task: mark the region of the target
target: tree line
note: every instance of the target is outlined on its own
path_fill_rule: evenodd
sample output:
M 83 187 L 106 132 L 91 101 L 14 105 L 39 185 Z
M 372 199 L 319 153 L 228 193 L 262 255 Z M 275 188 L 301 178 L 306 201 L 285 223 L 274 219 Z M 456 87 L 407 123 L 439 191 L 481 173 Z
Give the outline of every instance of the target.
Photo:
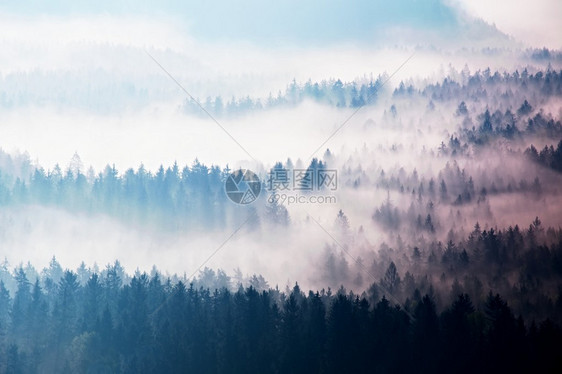
M 553 145 L 544 147 L 540 152 L 532 145 L 525 150 L 525 155 L 532 161 L 562 173 L 562 139 L 557 145 L 555 149 Z
M 243 114 L 252 111 L 291 106 L 299 104 L 306 100 L 311 100 L 318 103 L 331 106 L 344 108 L 346 107 L 355 108 L 376 103 L 386 75 L 379 75 L 376 79 L 372 78 L 349 82 L 343 82 L 339 79 L 324 80 L 320 82 L 313 82 L 309 80 L 303 83 L 297 83 L 295 79 L 287 86 L 284 92 L 279 91 L 275 96 L 270 93 L 267 99 L 253 98 L 249 96 L 236 98 L 236 97 L 226 100 L 220 96 L 208 97 L 204 100 L 197 99 L 209 112 L 216 116 Z M 190 99 L 186 99 L 182 107 L 183 112 L 195 115 L 205 115 L 197 103 Z
M 259 291 L 251 285 L 237 289 L 196 287 L 181 280 L 174 284 L 158 275 L 136 274 L 126 284 L 114 267 L 109 267 L 103 274 L 93 273 L 83 285 L 74 271 L 65 270 L 58 281 L 30 282 L 21 268 L 14 272 L 17 289 L 13 297 L 0 282 L 0 373 L 58 372 L 63 373 L 146 373 L 169 372 L 228 373 L 273 373 L 462 372 L 558 372 L 562 367 L 562 360 L 558 352 L 562 339 L 562 328 L 551 320 L 527 321 L 515 315 L 506 301 L 498 294 L 488 293 L 482 306 L 475 305 L 468 294 L 460 293 L 439 312 L 433 294 L 414 293 L 411 303 L 406 308 L 391 302 L 387 294 L 375 299 L 369 294 L 356 295 L 341 288 L 336 293 L 329 290 L 303 292 L 297 284 L 282 293 L 278 288 Z

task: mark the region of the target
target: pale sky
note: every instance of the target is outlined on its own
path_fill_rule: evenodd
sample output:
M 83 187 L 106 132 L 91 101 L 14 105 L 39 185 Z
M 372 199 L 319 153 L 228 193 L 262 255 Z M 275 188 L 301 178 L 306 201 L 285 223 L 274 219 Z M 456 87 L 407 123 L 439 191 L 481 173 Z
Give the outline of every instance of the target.
M 562 0 L 395 0 L 391 2 L 380 0 L 356 0 L 350 1 L 328 0 L 285 0 L 278 2 L 264 2 L 260 0 L 242 0 L 235 2 L 228 0 L 212 0 L 204 2 L 172 0 L 139 2 L 100 0 L 96 2 L 81 0 L 58 0 L 47 2 L 35 0 L 25 2 L 0 2 L 0 12 L 19 17 L 50 16 L 79 20 L 85 17 L 113 16 L 119 18 L 142 17 L 139 19 L 172 19 L 182 26 L 184 33 L 202 41 L 233 40 L 250 42 L 265 46 L 284 44 L 323 45 L 345 41 L 362 42 L 384 41 L 389 36 L 382 31 L 395 28 L 404 31 L 411 30 L 423 40 L 431 31 L 454 39 L 468 30 L 458 23 L 459 7 L 471 15 L 481 19 L 528 46 L 562 49 L 562 28 L 560 22 L 562 18 Z M 470 33 L 471 38 L 485 34 L 491 37 L 494 31 L 483 27 Z M 474 24 L 474 19 L 467 22 Z
M 498 29 L 514 37 L 527 45 L 540 48 L 543 47 L 558 49 L 562 49 L 562 1 L 558 0 L 537 0 L 533 1 L 523 0 L 454 0 L 454 2 L 459 2 L 471 14 L 478 17 L 491 24 L 495 24 Z

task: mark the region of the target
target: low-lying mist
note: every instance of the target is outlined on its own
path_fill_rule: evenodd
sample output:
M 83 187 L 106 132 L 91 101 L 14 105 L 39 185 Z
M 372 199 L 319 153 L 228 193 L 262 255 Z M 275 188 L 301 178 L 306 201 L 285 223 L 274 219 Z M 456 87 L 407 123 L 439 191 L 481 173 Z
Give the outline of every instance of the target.
M 495 74 L 487 71 L 461 76 L 461 82 L 447 77 L 443 82 L 421 87 L 400 85 L 395 91 L 380 90 L 376 103 L 353 109 L 353 98 L 344 98 L 345 108 L 328 106 L 312 96 L 293 106 L 281 106 L 219 118 L 242 147 L 234 143 L 214 122 L 177 109 L 137 113 L 100 121 L 94 116 L 78 117 L 75 123 L 52 112 L 31 112 L 6 119 L 6 142 L 37 151 L 39 163 L 26 159 L 27 155 L 3 156 L 4 207 L 2 214 L 2 249 L 11 267 L 25 261 L 44 267 L 54 256 L 71 269 L 83 262 L 101 265 L 119 260 L 128 271 L 149 271 L 154 265 L 164 272 L 193 279 L 203 267 L 224 269 L 229 274 L 239 270 L 243 275 L 262 274 L 271 285 L 285 286 L 297 281 L 309 289 L 341 286 L 361 292 L 382 276 L 390 258 L 380 253 L 382 247 L 408 252 L 416 246 L 424 250 L 451 241 L 462 245 L 477 223 L 484 230 L 529 225 L 538 215 L 544 227 L 560 228 L 560 173 L 537 163 L 524 152 L 529 144 L 556 144 L 562 135 L 559 113 L 552 113 L 560 99 L 560 74 L 555 71 Z M 337 171 L 336 188 L 298 191 L 293 183 L 287 191 L 267 189 L 273 166 L 288 171 L 327 169 Z M 242 166 L 257 172 L 263 183 L 261 197 L 250 206 L 238 206 L 225 197 L 224 182 L 230 171 Z M 41 159 L 53 163 L 78 151 L 68 164 L 44 170 Z M 24 135 L 17 126 L 23 120 L 33 136 Z M 409 266 L 396 261 L 400 272 L 405 273 Z M 336 135 L 326 144 L 321 143 L 337 129 Z M 42 121 L 58 124 L 41 128 Z M 283 198 L 273 204 L 270 196 Z M 296 204 L 295 195 L 305 199 Z M 350 123 L 338 129 L 350 117 Z

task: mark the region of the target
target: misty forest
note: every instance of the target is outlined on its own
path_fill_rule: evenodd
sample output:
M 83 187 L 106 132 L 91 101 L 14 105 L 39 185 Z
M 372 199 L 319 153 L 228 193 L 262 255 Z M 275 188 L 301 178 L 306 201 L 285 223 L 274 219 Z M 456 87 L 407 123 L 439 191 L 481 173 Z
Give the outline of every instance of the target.
M 248 13 L 220 0 L 220 11 L 168 0 L 161 8 L 149 2 L 134 10 L 126 2 L 70 5 L 61 0 L 52 9 L 30 0 L 29 5 L 0 5 L 0 106 L 0 373 L 562 373 L 562 47 L 545 25 L 558 25 L 560 5 L 541 0 L 533 12 L 528 5 L 510 15 L 464 1 L 398 1 L 396 7 L 361 1 L 353 7 L 330 1 L 324 6 L 250 3 Z M 544 25 L 535 25 L 525 13 L 542 11 Z M 316 19 L 305 22 L 291 8 L 315 13 Z M 517 28 L 507 21 L 508 16 L 520 20 Z M 385 20 L 373 26 L 374 13 Z

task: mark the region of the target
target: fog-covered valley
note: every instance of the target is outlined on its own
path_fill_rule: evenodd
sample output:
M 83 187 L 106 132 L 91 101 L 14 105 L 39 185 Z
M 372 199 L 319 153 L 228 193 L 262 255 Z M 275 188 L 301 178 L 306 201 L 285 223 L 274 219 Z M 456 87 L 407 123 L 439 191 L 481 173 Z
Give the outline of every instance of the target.
M 168 3 L 159 12 L 149 3 L 128 13 L 118 8 L 77 4 L 75 10 L 26 10 L 6 5 L 0 11 L 0 208 L 0 372 L 397 372 L 493 371 L 500 365 L 513 371 L 529 369 L 541 360 L 547 370 L 561 365 L 550 351 L 560 343 L 562 316 L 562 51 L 535 24 L 520 23 L 537 33 L 521 40 L 519 29 L 503 29 L 480 18 L 477 6 L 458 1 L 437 1 L 420 4 L 405 0 L 392 7 L 364 4 L 358 7 L 385 20 L 376 25 L 354 10 L 334 4 L 318 10 L 317 30 L 282 7 L 275 11 L 285 24 L 254 3 L 250 15 L 230 8 L 233 20 L 219 12 L 207 20 L 207 8 Z M 247 19 L 260 20 L 259 9 L 270 23 L 257 23 L 260 33 L 247 29 Z M 517 349 L 532 352 L 518 361 L 506 359 Z M 356 17 L 347 30 L 334 20 Z M 214 22 L 232 31 L 215 36 Z M 369 352 L 377 352 L 377 364 L 368 363 Z M 528 43 L 542 37 L 546 44 Z

